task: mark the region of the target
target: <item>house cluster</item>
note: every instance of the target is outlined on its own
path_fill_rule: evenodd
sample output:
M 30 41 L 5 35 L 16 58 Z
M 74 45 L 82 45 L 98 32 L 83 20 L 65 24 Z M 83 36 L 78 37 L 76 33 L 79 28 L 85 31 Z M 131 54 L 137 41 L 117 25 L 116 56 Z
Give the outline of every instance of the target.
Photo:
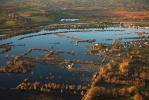
M 120 23 L 119 26 L 120 27 L 121 27 L 134 28 L 140 28 L 140 26 L 139 26 L 134 23 L 128 23 L 122 22 L 124 23 Z
M 5 20 L 11 20 L 21 22 L 27 23 L 27 20 L 17 14 L 13 12 L 8 12 L 5 18 L 7 19 Z
M 147 48 L 145 47 L 149 46 L 149 41 L 145 40 L 135 40 L 137 41 L 123 42 L 119 42 L 113 45 L 112 46 L 109 50 L 110 53 L 117 52 L 116 58 L 117 57 L 125 57 L 123 56 L 127 55 L 122 52 L 120 51 L 125 51 L 123 52 L 127 51 L 132 48 Z M 132 55 L 130 57 L 131 59 L 135 57 L 136 59 L 136 57 L 139 58 L 142 56 L 138 55 L 134 55 L 136 56 Z
M 74 67 L 74 63 L 71 63 L 70 60 L 65 59 L 64 61 L 60 63 L 60 65 L 67 69 L 72 69 Z

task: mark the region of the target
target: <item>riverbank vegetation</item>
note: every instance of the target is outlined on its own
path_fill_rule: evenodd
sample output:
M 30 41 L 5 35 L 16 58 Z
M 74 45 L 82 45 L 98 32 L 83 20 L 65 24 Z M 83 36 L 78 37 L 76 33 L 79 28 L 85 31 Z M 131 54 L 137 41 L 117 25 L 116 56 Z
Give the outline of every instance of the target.
M 91 100 L 106 99 L 111 100 L 114 98 L 121 98 L 121 97 L 126 100 L 132 98 L 132 100 L 137 100 L 139 97 L 139 100 L 145 100 L 149 98 L 149 94 L 148 90 L 149 86 L 147 75 L 148 76 L 149 67 L 148 50 L 148 45 L 145 43 L 149 40 L 136 41 L 132 41 L 129 43 L 123 43 L 116 40 L 114 40 L 113 44 L 112 44 L 110 49 L 109 47 L 109 53 L 106 53 L 108 59 L 105 61 L 104 66 L 103 64 L 101 68 L 99 68 L 99 72 L 94 74 L 91 87 L 86 94 L 83 99 L 84 100 Z M 94 49 L 94 45 L 96 44 L 93 44 L 93 45 L 91 49 Z M 121 46 L 121 48 L 118 48 L 118 46 Z M 115 47 L 116 45 L 117 47 L 117 48 Z
M 149 98 L 147 90 L 148 90 L 148 80 L 146 76 L 148 72 L 148 68 L 147 66 L 139 65 L 136 64 L 136 61 L 127 59 L 129 60 L 124 60 L 119 66 L 119 70 L 117 71 L 113 70 L 112 66 L 109 64 L 106 65 L 100 68 L 99 73 L 100 74 L 95 74 L 95 78 L 94 76 L 93 79 L 92 83 L 91 88 L 87 93 L 84 100 L 97 100 L 101 98 L 108 99 L 112 100 L 114 98 L 124 97 L 125 99 L 127 98 L 131 98 L 131 96 L 134 100 L 138 100 L 136 98 L 136 96 L 138 96 L 143 99 L 138 99 L 141 100 L 145 99 L 145 100 Z M 104 85 L 100 84 L 103 83 Z M 112 96 L 112 99 L 109 99 L 111 98 Z M 144 87 L 146 88 L 143 88 Z

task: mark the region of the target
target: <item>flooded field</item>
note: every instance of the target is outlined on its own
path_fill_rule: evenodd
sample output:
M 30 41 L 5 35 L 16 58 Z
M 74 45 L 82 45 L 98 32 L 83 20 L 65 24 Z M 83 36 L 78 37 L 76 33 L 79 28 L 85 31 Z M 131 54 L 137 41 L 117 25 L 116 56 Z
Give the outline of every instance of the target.
M 42 94 L 49 95 L 54 97 L 58 97 L 65 100 L 80 100 L 83 96 L 87 89 L 90 88 L 91 80 L 95 72 L 99 70 L 100 64 L 92 65 L 92 61 L 101 63 L 105 56 L 101 56 L 100 60 L 98 56 L 90 55 L 85 55 L 85 52 L 90 49 L 85 47 L 85 45 L 96 43 L 104 43 L 108 45 L 112 44 L 115 38 L 123 42 L 131 41 L 135 39 L 145 39 L 148 38 L 148 33 L 149 29 L 141 28 L 138 29 L 134 28 L 118 28 L 110 27 L 103 30 L 99 28 L 79 29 L 71 29 L 69 30 L 65 29 L 51 30 L 53 31 L 42 30 L 39 32 L 23 35 L 21 35 L 1 40 L 0 43 L 0 47 L 2 46 L 2 44 L 10 43 L 11 49 L 2 52 L 2 48 L 0 48 L 1 54 L 0 52 L 0 67 L 5 66 L 7 61 L 14 59 L 12 58 L 19 55 L 23 55 L 25 61 L 30 59 L 26 58 L 31 58 L 39 61 L 33 61 L 34 67 L 25 73 L 10 73 L 9 71 L 5 73 L 0 73 L 0 92 L 1 96 L 0 96 L 3 100 L 7 99 L 11 100 L 12 98 L 20 100 L 24 100 L 32 95 L 37 95 Z M 58 84 L 62 87 L 64 83 L 64 85 L 69 87 L 70 85 L 75 87 L 72 89 L 61 89 L 51 90 L 51 92 L 44 91 L 34 91 L 36 90 L 28 91 L 22 91 L 14 89 L 15 88 L 27 78 L 28 82 L 32 83 L 38 82 L 41 84 L 53 83 Z M 74 63 L 74 70 L 68 69 L 59 65 L 65 60 L 69 60 Z M 137 32 L 145 32 L 145 36 L 142 38 L 137 34 L 134 34 Z M 48 57 L 46 61 L 46 55 L 53 52 L 52 56 Z M 55 60 L 48 60 L 50 59 L 57 59 Z M 90 41 L 94 39 L 96 41 Z M 15 97 L 14 94 L 18 94 Z

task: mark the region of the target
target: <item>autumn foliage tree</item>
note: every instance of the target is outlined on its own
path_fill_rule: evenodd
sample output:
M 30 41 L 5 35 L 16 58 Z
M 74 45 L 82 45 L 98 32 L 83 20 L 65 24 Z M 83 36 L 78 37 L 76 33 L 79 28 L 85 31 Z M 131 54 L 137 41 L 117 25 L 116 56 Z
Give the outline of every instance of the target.
M 134 100 L 143 100 L 143 97 L 138 93 L 137 92 L 134 96 Z
M 30 17 L 34 15 L 35 14 L 31 12 L 27 12 L 26 15 Z

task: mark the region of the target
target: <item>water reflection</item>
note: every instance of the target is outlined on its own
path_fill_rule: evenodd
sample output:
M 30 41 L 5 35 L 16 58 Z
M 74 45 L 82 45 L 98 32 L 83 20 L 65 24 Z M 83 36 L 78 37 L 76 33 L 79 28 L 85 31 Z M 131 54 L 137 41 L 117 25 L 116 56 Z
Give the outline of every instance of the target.
M 43 30 L 39 32 L 25 35 L 22 35 L 14 37 L 0 41 L 1 44 L 11 42 L 16 45 L 19 44 L 25 44 L 25 46 L 15 46 L 11 48 L 11 51 L 6 52 L 2 54 L 0 54 L 0 66 L 4 66 L 7 61 L 7 60 L 11 59 L 12 54 L 13 55 L 18 55 L 22 54 L 31 48 L 46 48 L 51 49 L 49 48 L 53 47 L 52 50 L 59 50 L 70 51 L 75 50 L 73 51 L 80 53 L 76 55 L 67 54 L 66 52 L 59 55 L 57 55 L 61 57 L 64 59 L 68 59 L 72 60 L 72 59 L 84 61 L 88 60 L 89 61 L 98 61 L 101 60 L 96 56 L 92 56 L 84 55 L 84 53 L 88 50 L 83 47 L 89 43 L 84 42 L 80 43 L 76 47 L 74 40 L 64 37 L 60 37 L 54 34 L 52 34 L 37 36 L 20 40 L 17 40 L 20 38 L 26 36 L 42 34 L 50 32 L 60 32 L 67 31 L 69 30 L 63 29 L 59 29 L 57 30 L 49 31 Z M 81 84 L 86 85 L 90 83 L 90 81 L 82 81 L 82 78 L 85 77 L 92 78 L 93 72 L 82 72 L 74 71 L 70 72 L 67 70 L 59 66 L 49 65 L 43 65 L 35 63 L 35 68 L 31 69 L 30 73 L 24 74 L 14 74 L 6 73 L 4 74 L 0 73 L 0 77 L 1 81 L 0 84 L 0 88 L 3 87 L 6 89 L 11 89 L 9 88 L 15 87 L 25 79 L 23 78 L 28 78 L 29 82 L 33 83 L 36 81 L 43 83 L 43 84 L 49 82 L 54 82 L 58 84 L 73 84 L 77 85 Z M 97 44 L 98 43 L 105 43 L 110 44 L 114 41 L 105 41 L 105 39 L 123 38 L 128 37 L 130 37 L 139 36 L 133 33 L 136 32 L 148 32 L 148 29 L 141 29 L 121 28 L 115 28 L 109 27 L 111 28 L 107 28 L 107 30 L 126 30 L 124 31 L 94 31 L 98 29 L 97 28 L 85 29 L 86 30 L 92 30 L 90 31 L 86 31 L 76 32 L 75 31 L 80 29 L 70 29 L 69 31 L 74 31 L 74 32 L 62 33 L 64 34 L 72 36 L 83 39 L 96 39 Z M 36 58 L 36 57 L 40 58 L 44 58 L 45 54 L 49 53 L 45 51 L 33 51 L 26 56 Z M 5 55 L 9 54 L 9 59 L 5 59 Z M 126 40 L 122 39 L 122 41 L 130 41 L 131 39 L 130 40 Z M 73 95 L 71 94 L 72 97 L 75 97 L 74 93 Z M 55 44 L 58 40 L 59 44 Z M 80 98 L 80 94 L 79 97 L 77 98 Z

